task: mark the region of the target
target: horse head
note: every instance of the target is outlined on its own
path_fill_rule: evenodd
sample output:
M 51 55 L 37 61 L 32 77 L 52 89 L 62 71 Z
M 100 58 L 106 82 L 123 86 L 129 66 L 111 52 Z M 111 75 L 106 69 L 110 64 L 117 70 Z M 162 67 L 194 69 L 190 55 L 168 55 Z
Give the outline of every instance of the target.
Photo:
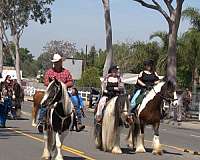
M 124 122 L 127 120 L 129 113 L 130 104 L 128 99 L 128 95 L 124 95 L 126 94 L 122 95 L 119 95 L 117 99 L 116 98 L 115 107 L 115 116 L 118 120 L 120 119 Z
M 166 82 L 165 83 L 162 87 L 161 90 L 161 95 L 164 97 L 162 98 L 168 101 L 173 101 L 174 99 L 174 94 L 176 87 L 174 83 L 174 82 L 167 78 L 165 78 L 162 80 Z
M 49 106 L 53 107 L 52 105 L 56 104 L 56 102 L 59 102 L 61 100 L 62 96 L 62 85 L 60 81 L 59 81 L 55 78 L 53 79 L 52 79 L 45 92 L 45 94 L 41 102 L 41 105 L 46 106 L 50 107 Z

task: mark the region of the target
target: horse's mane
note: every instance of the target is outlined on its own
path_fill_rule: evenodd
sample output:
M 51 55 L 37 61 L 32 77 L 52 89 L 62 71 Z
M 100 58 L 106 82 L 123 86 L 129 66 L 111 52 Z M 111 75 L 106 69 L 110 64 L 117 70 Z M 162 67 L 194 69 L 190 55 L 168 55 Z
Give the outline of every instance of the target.
M 122 108 L 123 110 L 122 106 L 124 106 L 126 102 L 127 106 L 128 107 L 129 101 L 126 95 L 119 95 L 115 102 L 115 111 L 114 109 L 115 116 L 114 129 L 115 133 L 114 131 L 115 134 L 117 132 L 117 128 L 119 127 L 121 119 L 120 114 Z M 126 108 L 128 109 L 130 108 Z
M 60 101 L 63 105 L 63 108 L 66 115 L 70 113 L 72 110 L 71 106 L 70 108 L 69 105 L 69 99 L 70 101 L 68 94 L 67 89 L 64 83 L 60 81 L 57 82 L 60 83 L 61 87 L 61 90 L 62 94 L 61 99 L 58 100 L 59 103 Z M 51 90 L 55 83 L 56 83 L 54 79 L 53 81 L 50 82 L 46 90 L 43 98 L 41 102 L 41 104 L 44 103 L 44 102 L 48 97 Z

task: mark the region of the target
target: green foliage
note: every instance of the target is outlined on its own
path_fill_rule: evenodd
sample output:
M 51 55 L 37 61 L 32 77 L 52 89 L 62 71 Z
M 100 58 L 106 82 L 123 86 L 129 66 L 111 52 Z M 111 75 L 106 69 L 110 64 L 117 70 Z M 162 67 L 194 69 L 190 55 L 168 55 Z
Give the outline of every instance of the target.
M 83 72 L 82 77 L 77 83 L 78 86 L 81 87 L 94 87 L 99 88 L 100 86 L 100 77 L 98 71 L 99 70 L 94 67 L 90 67 L 88 68 Z
M 192 26 L 199 31 L 200 31 L 200 13 L 199 9 L 191 7 L 189 7 L 185 9 L 182 13 L 182 17 L 185 19 L 189 19 Z
M 21 48 L 19 49 L 20 59 L 20 68 L 21 68 L 23 72 L 23 76 L 26 77 L 36 77 L 37 75 L 37 74 L 39 67 L 37 61 L 32 58 L 34 58 L 32 54 L 30 54 L 30 51 L 26 48 Z M 14 63 L 12 58 L 10 54 L 6 53 L 4 54 L 3 65 L 6 66 L 14 66 Z M 11 43 L 11 47 L 13 51 L 14 54 L 15 52 L 14 47 Z

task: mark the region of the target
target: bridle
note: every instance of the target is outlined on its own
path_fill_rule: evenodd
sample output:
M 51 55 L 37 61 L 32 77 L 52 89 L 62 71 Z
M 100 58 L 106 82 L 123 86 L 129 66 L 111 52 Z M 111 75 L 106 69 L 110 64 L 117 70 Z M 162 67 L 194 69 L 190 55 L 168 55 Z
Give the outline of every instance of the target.
M 163 99 L 164 100 L 170 103 L 175 101 L 179 99 L 175 99 L 170 97 L 163 96 L 161 93 L 160 95 L 160 92 L 157 93 L 154 88 L 153 86 L 152 88 L 156 95 L 157 95 Z
M 59 102 L 54 102 L 55 99 L 61 90 L 61 87 L 59 85 L 55 84 L 58 89 L 57 93 L 55 94 L 53 98 L 48 105 L 47 110 L 47 116 L 48 114 L 47 119 L 47 124 L 49 124 L 50 113 L 51 109 L 54 109 L 57 105 L 57 104 L 62 102 L 62 100 L 57 101 Z M 55 114 L 61 119 L 61 127 L 60 131 L 62 132 L 64 124 L 64 121 L 69 118 L 70 118 L 73 112 L 73 111 L 68 114 L 65 116 L 64 117 L 60 116 L 56 110 L 54 110 Z

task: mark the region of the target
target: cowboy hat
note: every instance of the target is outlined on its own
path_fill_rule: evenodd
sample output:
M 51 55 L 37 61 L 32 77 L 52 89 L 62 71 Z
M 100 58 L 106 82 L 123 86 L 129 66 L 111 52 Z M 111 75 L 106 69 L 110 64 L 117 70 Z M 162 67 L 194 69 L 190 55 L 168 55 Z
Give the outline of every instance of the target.
M 57 62 L 61 60 L 63 58 L 58 54 L 54 54 L 53 57 L 54 58 L 50 61 L 54 63 L 55 62 Z

